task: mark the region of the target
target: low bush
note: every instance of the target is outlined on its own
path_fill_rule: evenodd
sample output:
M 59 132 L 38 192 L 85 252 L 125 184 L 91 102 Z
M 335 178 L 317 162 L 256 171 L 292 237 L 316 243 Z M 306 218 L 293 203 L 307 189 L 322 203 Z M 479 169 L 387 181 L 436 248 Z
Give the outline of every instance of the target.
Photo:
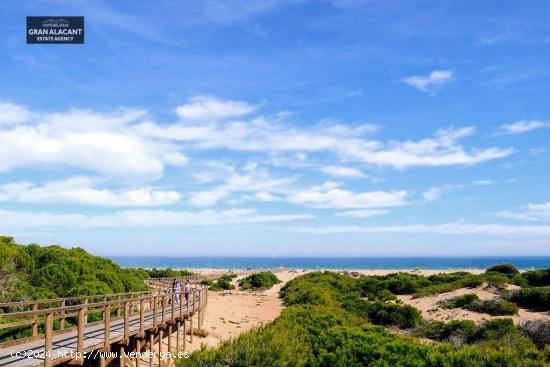
M 504 274 L 509 275 L 517 274 L 520 272 L 519 271 L 514 265 L 510 264 L 499 264 L 490 267 L 486 269 L 486 273 L 490 273 L 492 272 Z
M 524 335 L 528 336 L 537 347 L 541 349 L 550 344 L 550 321 L 546 320 L 528 320 L 517 325 Z
M 473 303 L 479 301 L 479 297 L 475 294 L 465 294 L 463 295 L 454 297 L 450 299 L 441 302 L 441 305 L 445 308 L 466 308 L 470 307 Z
M 273 285 L 281 283 L 282 281 L 278 279 L 276 275 L 269 271 L 259 272 L 246 277 L 239 280 L 239 285 L 243 290 L 256 289 L 270 289 Z
M 354 314 L 367 319 L 374 325 L 395 326 L 404 329 L 410 328 L 415 326 L 420 322 L 421 318 L 420 312 L 413 307 L 406 305 L 402 305 L 390 302 L 371 302 L 360 299 L 354 299 L 344 302 L 343 307 L 346 310 Z
M 507 298 L 511 301 L 517 304 L 522 307 L 538 311 L 550 311 L 550 288 L 525 287 L 527 288 L 522 288 L 518 291 L 513 291 L 508 293 Z
M 550 286 L 550 268 L 548 269 L 544 269 L 532 271 L 528 271 L 522 274 L 524 278 L 529 286 L 538 287 Z
M 462 308 L 481 313 L 489 314 L 494 316 L 503 315 L 513 315 L 517 314 L 519 309 L 516 304 L 502 299 L 480 300 L 478 296 L 474 294 L 466 294 L 460 296 L 454 297 L 448 300 L 441 302 L 441 305 L 446 308 Z
M 492 300 L 477 301 L 473 302 L 469 307 L 465 307 L 471 310 L 477 312 L 484 313 L 495 316 L 506 315 L 516 315 L 519 310 L 518 306 L 514 303 L 501 299 L 490 299 Z

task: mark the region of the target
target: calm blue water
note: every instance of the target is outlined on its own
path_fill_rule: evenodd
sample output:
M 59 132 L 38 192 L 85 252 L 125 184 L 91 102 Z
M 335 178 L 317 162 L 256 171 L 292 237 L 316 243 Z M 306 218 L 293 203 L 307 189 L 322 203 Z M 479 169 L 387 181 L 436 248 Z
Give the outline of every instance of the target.
M 250 267 L 257 269 L 276 268 L 280 267 L 302 269 L 326 268 L 331 269 L 409 269 L 414 268 L 437 269 L 460 268 L 485 268 L 495 264 L 510 263 L 521 269 L 540 268 L 550 268 L 550 257 L 409 257 L 394 257 L 318 258 L 303 257 L 283 258 L 229 257 L 143 257 L 118 256 L 110 258 L 123 267 L 162 268 L 203 268 L 238 269 Z

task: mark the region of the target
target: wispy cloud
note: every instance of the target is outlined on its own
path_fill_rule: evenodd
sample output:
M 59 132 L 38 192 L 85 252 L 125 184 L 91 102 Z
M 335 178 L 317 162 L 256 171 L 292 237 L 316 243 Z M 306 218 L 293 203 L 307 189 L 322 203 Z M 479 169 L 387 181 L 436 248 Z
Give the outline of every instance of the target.
M 369 218 L 370 217 L 383 215 L 389 213 L 389 211 L 387 210 L 375 209 L 367 209 L 363 210 L 354 210 L 339 212 L 334 215 L 342 217 L 365 218 Z
M 233 117 L 243 116 L 249 114 L 257 109 L 257 107 L 243 101 L 223 100 L 210 96 L 196 96 L 189 99 L 186 104 L 177 107 L 176 112 L 179 117 L 184 120 L 191 120 L 195 121 L 200 120 L 216 120 Z
M 493 180 L 481 179 L 480 180 L 476 180 L 470 183 L 464 184 L 447 184 L 439 186 L 434 186 L 427 190 L 422 193 L 423 199 L 429 202 L 438 200 L 444 195 L 455 191 L 470 187 L 477 186 L 485 186 L 493 184 Z
M 0 202 L 5 201 L 38 204 L 50 203 L 59 204 L 63 203 L 113 207 L 145 207 L 169 205 L 177 202 L 181 199 L 181 195 L 175 191 L 154 190 L 148 187 L 143 188 L 120 190 L 98 189 L 93 186 L 102 180 L 85 177 L 73 177 L 65 180 L 48 182 L 42 185 L 29 182 L 18 182 L 0 185 Z
M 511 135 L 520 134 L 532 131 L 543 128 L 550 128 L 550 122 L 537 120 L 522 120 L 509 124 L 505 124 L 498 127 L 496 134 L 499 135 Z
M 353 178 L 358 177 L 364 177 L 364 173 L 360 170 L 352 167 L 340 166 L 334 166 L 330 165 L 332 166 L 325 166 L 321 168 L 321 171 L 329 175 L 343 177 L 349 177 Z
M 550 236 L 550 226 L 517 225 L 519 226 L 496 224 L 469 224 L 457 222 L 436 225 L 416 224 L 411 225 L 381 226 L 355 226 L 349 225 L 337 226 L 337 225 L 321 227 L 290 227 L 289 230 L 291 231 L 324 235 L 332 234 L 353 233 L 382 233 L 426 234 L 459 235 L 475 235 L 501 237 L 514 236 Z
M 426 75 L 416 75 L 408 77 L 403 79 L 403 82 L 421 91 L 426 92 L 432 92 L 444 85 L 454 81 L 455 77 L 455 73 L 450 70 L 435 70 Z
M 133 228 L 137 227 L 144 228 L 182 228 L 196 226 L 229 225 L 309 220 L 316 217 L 310 214 L 261 214 L 256 209 L 243 208 L 220 211 L 208 210 L 194 212 L 190 211 L 144 210 L 131 210 L 121 211 L 109 214 L 85 215 L 87 214 L 18 211 L 0 210 L 0 220 L 4 230 L 10 230 L 16 228 L 102 228 Z
M 530 204 L 526 207 L 519 210 L 513 211 L 501 211 L 496 214 L 501 217 L 514 219 L 518 220 L 529 221 L 550 221 L 550 202 L 546 203 Z
M 372 208 L 391 207 L 404 205 L 407 196 L 407 192 L 403 190 L 399 191 L 383 191 L 355 192 L 342 189 L 338 183 L 328 181 L 321 185 L 311 187 L 311 188 L 294 193 L 288 197 L 288 200 L 293 203 L 309 205 L 318 208 Z

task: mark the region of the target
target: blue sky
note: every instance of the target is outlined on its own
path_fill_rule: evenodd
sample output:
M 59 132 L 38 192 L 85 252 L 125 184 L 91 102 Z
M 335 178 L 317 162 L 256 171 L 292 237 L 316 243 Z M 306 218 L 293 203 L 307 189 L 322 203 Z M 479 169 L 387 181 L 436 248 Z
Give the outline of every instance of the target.
M 8 2 L 2 5 L 0 43 L 0 233 L 16 236 L 17 241 L 80 246 L 99 254 L 169 255 L 344 256 L 550 255 L 550 144 L 550 69 L 550 6 L 544 1 L 503 5 L 502 1 L 420 1 L 292 0 L 186 2 L 182 1 L 42 1 Z M 29 15 L 85 15 L 85 45 L 26 45 L 25 17 Z

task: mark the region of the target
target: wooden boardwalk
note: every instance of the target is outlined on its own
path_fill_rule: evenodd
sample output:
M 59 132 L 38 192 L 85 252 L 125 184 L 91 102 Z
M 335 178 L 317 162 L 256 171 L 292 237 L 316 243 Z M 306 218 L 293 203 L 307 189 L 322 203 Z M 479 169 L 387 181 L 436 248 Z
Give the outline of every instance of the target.
M 33 366 L 43 366 L 48 367 L 61 364 L 97 365 L 102 366 L 113 363 L 123 366 L 137 367 L 144 364 L 151 366 L 169 366 L 172 360 L 164 358 L 167 351 L 176 354 L 185 349 L 188 333 L 192 342 L 193 336 L 193 328 L 201 328 L 208 297 L 207 288 L 192 280 L 192 290 L 188 295 L 188 302 L 183 294 L 174 294 L 168 286 L 172 280 L 157 278 L 151 286 L 158 289 L 150 292 L 130 293 L 83 297 L 74 297 L 49 300 L 8 303 L 0 304 L 0 309 L 11 311 L 0 313 L 0 330 L 26 330 L 33 335 L 0 344 L 0 366 L 20 367 Z M 151 358 L 144 360 L 134 352 L 155 351 Z M 168 340 L 168 347 L 164 351 L 162 339 L 166 336 Z M 177 334 L 174 341 L 173 333 Z M 95 318 L 101 320 L 92 322 Z

